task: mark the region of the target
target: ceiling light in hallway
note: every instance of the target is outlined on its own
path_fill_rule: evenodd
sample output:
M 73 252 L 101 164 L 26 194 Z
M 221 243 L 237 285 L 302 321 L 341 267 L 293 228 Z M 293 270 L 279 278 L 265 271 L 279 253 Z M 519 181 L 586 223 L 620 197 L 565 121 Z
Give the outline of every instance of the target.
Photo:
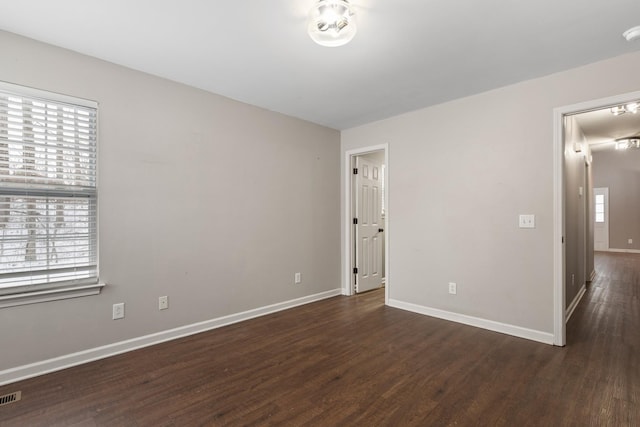
M 640 148 L 640 137 L 632 137 L 628 138 L 624 138 L 618 139 L 615 142 L 615 149 L 618 150 L 624 150 L 630 148 Z
M 618 105 L 610 108 L 611 114 L 615 115 L 613 116 L 618 116 L 627 113 L 635 114 L 637 113 L 640 106 L 639 102 L 633 102 L 623 105 Z

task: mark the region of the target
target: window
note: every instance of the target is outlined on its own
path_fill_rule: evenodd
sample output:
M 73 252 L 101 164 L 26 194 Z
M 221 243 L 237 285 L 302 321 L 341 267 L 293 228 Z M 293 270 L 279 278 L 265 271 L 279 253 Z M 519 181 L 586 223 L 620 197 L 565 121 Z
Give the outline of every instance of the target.
M 600 194 L 596 194 L 598 195 L 595 195 L 595 222 L 598 223 L 604 223 L 605 221 L 605 206 L 604 195 Z
M 50 295 L 56 292 L 90 288 L 98 282 L 97 253 L 97 200 L 96 177 L 97 153 L 97 105 L 93 102 L 2 83 L 0 87 L 0 301 L 11 299 L 8 295 Z

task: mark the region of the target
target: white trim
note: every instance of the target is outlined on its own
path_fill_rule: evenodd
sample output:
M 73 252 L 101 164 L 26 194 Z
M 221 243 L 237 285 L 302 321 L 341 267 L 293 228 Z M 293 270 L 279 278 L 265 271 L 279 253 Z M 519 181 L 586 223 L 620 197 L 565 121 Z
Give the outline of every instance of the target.
M 623 94 L 584 102 L 553 109 L 553 136 L 554 140 L 553 175 L 554 182 L 553 211 L 554 224 L 553 241 L 553 247 L 554 265 L 553 272 L 554 290 L 553 294 L 554 314 L 554 326 L 553 341 L 555 345 L 564 346 L 566 342 L 565 295 L 564 272 L 565 265 L 564 254 L 564 246 L 562 240 L 564 233 L 564 178 L 563 174 L 564 164 L 564 116 L 572 114 L 600 109 L 619 104 L 624 104 L 640 98 L 640 91 Z
M 621 253 L 625 253 L 640 254 L 640 250 L 634 249 L 622 249 L 610 248 L 606 250 L 601 250 L 597 252 L 608 252 Z
M 553 343 L 559 346 L 565 346 L 566 323 L 565 318 L 565 295 L 564 272 L 565 267 L 564 236 L 565 223 L 564 210 L 564 110 L 554 109 L 553 116 L 554 153 L 553 160 L 554 171 L 553 176 L 554 181 L 553 202 L 554 221 L 553 232 L 553 276 L 554 280 L 553 303 L 553 322 L 554 326 Z
M 3 81 L 0 81 L 0 90 L 9 93 L 22 97 L 23 96 L 28 96 L 40 99 L 55 101 L 72 105 L 77 105 L 97 109 L 99 104 L 95 101 L 77 97 L 35 88 L 26 86 L 19 85 Z
M 555 342 L 553 334 L 489 320 L 433 308 L 400 301 L 393 299 L 389 301 L 389 306 L 433 317 L 463 324 L 505 334 L 535 341 L 551 345 Z
M 566 321 L 567 323 L 586 292 L 586 285 L 583 284 L 581 288 L 570 305 L 566 310 Z
M 385 159 L 385 207 L 384 227 L 385 239 L 385 304 L 389 305 L 390 285 L 390 265 L 389 238 L 390 234 L 389 221 L 389 160 L 389 144 L 385 143 L 377 145 L 364 147 L 345 151 L 343 174 L 342 179 L 344 192 L 343 205 L 343 230 L 344 234 L 343 238 L 342 259 L 343 270 L 341 287 L 343 295 L 349 296 L 354 294 L 353 286 L 351 284 L 352 266 L 351 268 L 351 231 L 352 215 L 351 210 L 352 188 L 351 170 L 352 166 L 351 157 L 377 151 L 384 151 Z
M 111 344 L 82 351 L 38 362 L 0 371 L 0 386 L 71 367 L 123 353 L 183 337 L 195 334 L 269 314 L 336 296 L 341 294 L 340 288 L 324 292 L 262 307 L 209 320 L 188 325 Z
M 97 284 L 49 289 L 32 292 L 26 292 L 14 294 L 0 295 L 0 308 L 10 307 L 65 299 L 87 296 L 96 295 L 100 293 L 105 284 L 103 283 L 97 283 Z

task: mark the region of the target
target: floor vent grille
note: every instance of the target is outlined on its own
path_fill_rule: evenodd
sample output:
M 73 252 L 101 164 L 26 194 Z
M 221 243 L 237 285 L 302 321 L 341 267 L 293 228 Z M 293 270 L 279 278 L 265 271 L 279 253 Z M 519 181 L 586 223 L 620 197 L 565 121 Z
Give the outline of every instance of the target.
M 21 400 L 21 391 L 17 391 L 12 393 L 0 396 L 0 406 L 1 406 L 16 402 L 20 400 Z

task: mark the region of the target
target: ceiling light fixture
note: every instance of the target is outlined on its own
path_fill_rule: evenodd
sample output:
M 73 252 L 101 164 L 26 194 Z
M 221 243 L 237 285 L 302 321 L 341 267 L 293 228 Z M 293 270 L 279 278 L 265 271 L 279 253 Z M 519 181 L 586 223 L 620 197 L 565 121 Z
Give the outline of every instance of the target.
M 626 138 L 616 139 L 615 142 L 615 149 L 618 150 L 624 150 L 630 148 L 636 148 L 636 149 L 640 148 L 640 137 L 629 137 L 631 138 Z
M 618 105 L 610 108 L 611 113 L 615 116 L 618 116 L 627 113 L 635 114 L 638 113 L 640 107 L 640 103 L 636 102 L 631 102 L 624 105 Z
M 632 41 L 637 39 L 640 38 L 640 26 L 636 26 L 627 30 L 623 33 L 623 37 L 628 41 Z
M 615 116 L 617 116 L 625 113 L 626 112 L 624 108 L 624 106 L 613 106 L 615 107 L 611 107 L 611 113 Z
M 352 40 L 355 35 L 357 30 L 353 11 L 347 0 L 319 0 L 311 10 L 309 15 L 308 30 L 309 36 L 317 43 L 322 46 L 333 47 L 341 46 Z

